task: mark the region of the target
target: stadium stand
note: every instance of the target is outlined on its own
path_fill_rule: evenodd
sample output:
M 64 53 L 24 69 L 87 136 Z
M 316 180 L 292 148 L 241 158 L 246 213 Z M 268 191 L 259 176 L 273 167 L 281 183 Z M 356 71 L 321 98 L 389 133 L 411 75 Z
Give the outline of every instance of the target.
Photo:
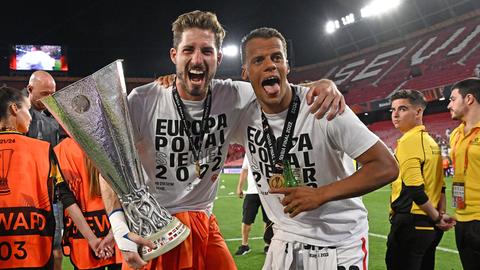
M 290 79 L 295 82 L 299 82 L 327 77 L 335 81 L 345 94 L 346 100 L 349 105 L 385 98 L 395 89 L 408 88 L 422 90 L 434 87 L 444 87 L 464 78 L 472 76 L 476 65 L 480 63 L 480 11 L 475 11 L 459 17 L 442 22 L 404 37 L 389 41 L 337 59 L 309 66 L 295 68 L 292 73 Z
M 351 105 L 364 104 L 374 101 L 381 101 L 383 108 L 387 110 L 385 102 L 391 92 L 397 89 L 407 88 L 425 91 L 435 89 L 440 91 L 457 81 L 474 75 L 475 67 L 480 64 L 480 11 L 476 10 L 457 17 L 452 18 L 418 31 L 348 54 L 340 56 L 335 59 L 311 65 L 293 68 L 290 75 L 289 80 L 295 83 L 315 80 L 326 77 L 334 80 L 344 93 L 347 104 Z M 450 119 L 449 112 L 424 116 L 424 120 L 429 131 L 434 134 L 444 134 L 445 129 L 455 127 L 456 123 Z M 369 124 L 369 128 L 382 138 L 389 147 L 394 148 L 400 133 L 393 128 L 389 119 L 375 123 Z M 240 146 L 234 145 L 229 148 L 229 156 L 224 167 L 240 167 L 245 150 Z M 0 77 L 0 81 L 12 87 L 19 88 L 25 88 L 28 77 L 16 76 L 18 77 Z M 128 91 L 153 80 L 148 78 L 126 78 L 127 87 Z M 56 77 L 58 90 L 81 78 L 67 77 Z M 372 106 L 358 106 L 365 112 L 371 110 Z M 431 101 L 439 97 L 435 96 Z
M 449 141 L 445 137 L 445 131 L 448 127 L 451 131 L 459 124 L 458 121 L 452 120 L 449 112 L 442 112 L 444 113 L 439 113 L 427 115 L 423 117 L 424 124 L 429 132 L 433 138 L 439 138 Z M 401 133 L 396 129 L 393 126 L 392 122 L 389 120 L 384 120 L 386 121 L 381 121 L 368 125 L 369 129 L 378 135 L 385 143 L 390 149 L 395 149 L 397 139 L 401 137 Z
M 357 114 L 367 112 L 381 115 L 385 120 L 366 124 L 373 131 L 393 150 L 396 146 L 396 140 L 402 135 L 393 126 L 388 117 L 389 102 L 388 97 L 396 89 L 416 89 L 424 92 L 429 102 L 440 99 L 444 90 L 448 90 L 451 85 L 457 81 L 474 76 L 476 66 L 480 64 L 480 12 L 476 10 L 457 17 L 452 18 L 405 36 L 375 45 L 350 54 L 341 56 L 336 59 L 312 65 L 294 68 L 291 75 L 290 80 L 294 82 L 300 82 L 327 77 L 335 81 L 345 96 L 347 102 Z M 444 112 L 424 115 L 424 123 L 434 138 L 445 141 L 445 131 L 448 127 L 451 131 L 459 123 L 450 119 L 450 113 L 446 112 L 446 104 L 438 105 L 431 106 L 440 106 Z
M 236 167 L 238 168 L 242 166 L 243 162 L 243 158 L 245 154 L 245 150 L 243 146 L 237 144 L 233 144 L 229 146 L 228 152 L 227 159 L 224 165 L 224 167 L 228 168 L 231 167 Z

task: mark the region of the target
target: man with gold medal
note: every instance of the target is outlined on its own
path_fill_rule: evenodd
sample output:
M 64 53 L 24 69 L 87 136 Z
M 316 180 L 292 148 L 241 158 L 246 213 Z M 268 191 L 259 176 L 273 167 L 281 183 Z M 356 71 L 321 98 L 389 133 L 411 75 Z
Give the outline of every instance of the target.
M 393 157 L 383 143 L 347 108 L 345 112 L 331 121 L 311 117 L 306 100 L 306 88 L 288 83 L 287 76 L 289 71 L 285 38 L 276 30 L 271 28 L 261 28 L 251 31 L 242 41 L 242 78 L 251 82 L 258 102 L 250 106 L 246 114 L 251 119 L 238 130 L 244 130 L 243 142 L 247 150 L 247 157 L 250 163 L 262 203 L 268 216 L 273 222 L 274 236 L 269 248 L 263 269 L 267 270 L 274 269 L 368 269 L 368 229 L 367 212 L 359 196 L 376 189 L 394 180 L 398 174 L 398 167 Z M 363 165 L 358 171 L 354 172 L 352 158 L 357 160 Z M 298 177 L 293 177 L 294 172 Z
M 254 96 L 250 85 L 246 82 L 213 79 L 222 58 L 221 48 L 225 32 L 214 13 L 197 10 L 180 15 L 172 25 L 173 39 L 173 46 L 170 51 L 170 57 L 176 68 L 176 81 L 169 87 L 165 87 L 158 81 L 133 89 L 128 98 L 128 103 L 136 146 L 145 172 L 149 191 L 169 212 L 191 229 L 191 234 L 183 243 L 159 257 L 147 263 L 141 259 L 137 251 L 138 245 L 145 245 L 145 240 L 127 233 L 126 245 L 120 248 L 128 265 L 133 268 L 162 269 L 237 269 L 220 232 L 216 218 L 212 211 L 218 185 L 218 178 L 227 155 L 229 143 L 237 141 L 237 133 L 242 133 L 238 127 L 246 116 L 245 112 L 246 106 L 254 101 Z M 326 80 L 313 87 L 313 94 L 309 97 L 319 96 L 311 110 L 321 113 L 333 102 L 330 118 L 343 109 L 343 99 L 332 82 Z M 113 193 L 105 184 L 102 194 L 107 212 L 111 212 L 119 207 Z M 322 100 L 327 106 L 321 106 Z

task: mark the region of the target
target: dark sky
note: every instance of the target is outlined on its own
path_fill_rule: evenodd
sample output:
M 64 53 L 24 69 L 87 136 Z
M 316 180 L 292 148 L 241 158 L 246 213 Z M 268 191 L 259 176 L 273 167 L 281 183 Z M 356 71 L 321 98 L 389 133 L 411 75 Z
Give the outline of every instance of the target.
M 0 46 L 1 66 L 5 65 L 11 44 L 32 44 L 39 43 L 60 44 L 68 46 L 69 76 L 84 76 L 92 73 L 103 66 L 118 58 L 125 59 L 125 72 L 128 77 L 151 77 L 173 72 L 174 68 L 169 58 L 169 51 L 172 37 L 171 24 L 177 16 L 185 12 L 197 9 L 215 12 L 227 32 L 224 44 L 240 43 L 241 37 L 256 27 L 266 26 L 278 28 L 293 45 L 294 65 L 299 66 L 318 62 L 332 56 L 324 31 L 324 25 L 327 19 L 346 14 L 347 10 L 357 10 L 366 0 L 278 0 L 198 1 L 194 0 L 156 1 L 139 1 L 84 0 L 75 1 L 5 1 L 1 4 L 3 12 L 0 16 Z M 240 60 L 225 59 L 220 68 L 220 73 L 231 75 L 239 74 Z

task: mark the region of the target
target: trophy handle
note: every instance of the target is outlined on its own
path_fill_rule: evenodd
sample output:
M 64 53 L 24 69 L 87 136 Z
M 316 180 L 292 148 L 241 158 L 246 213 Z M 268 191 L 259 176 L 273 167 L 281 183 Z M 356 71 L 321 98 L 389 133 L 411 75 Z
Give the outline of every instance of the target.
M 128 194 L 124 194 L 119 197 L 120 201 L 123 207 L 129 228 L 134 232 L 148 240 L 151 240 L 156 245 L 156 249 L 152 249 L 147 247 L 141 247 L 140 254 L 143 259 L 147 261 L 167 252 L 172 249 L 186 239 L 190 233 L 190 229 L 173 216 L 163 207 L 156 200 L 147 190 L 146 185 Z

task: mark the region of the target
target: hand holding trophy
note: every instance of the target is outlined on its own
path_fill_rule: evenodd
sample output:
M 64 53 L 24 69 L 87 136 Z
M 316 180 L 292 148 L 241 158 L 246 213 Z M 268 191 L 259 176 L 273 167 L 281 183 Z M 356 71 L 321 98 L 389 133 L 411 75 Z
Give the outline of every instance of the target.
M 139 253 L 145 261 L 155 258 L 177 246 L 189 235 L 190 230 L 156 201 L 154 197 L 148 192 L 141 166 L 134 144 L 132 129 L 126 98 L 126 88 L 121 60 L 118 60 L 89 76 L 66 87 L 52 95 L 41 100 L 47 108 L 72 138 L 77 142 L 99 170 L 102 176 L 110 185 L 117 195 L 123 208 L 130 230 L 151 241 L 157 246 L 153 250 L 147 247 L 142 247 Z

